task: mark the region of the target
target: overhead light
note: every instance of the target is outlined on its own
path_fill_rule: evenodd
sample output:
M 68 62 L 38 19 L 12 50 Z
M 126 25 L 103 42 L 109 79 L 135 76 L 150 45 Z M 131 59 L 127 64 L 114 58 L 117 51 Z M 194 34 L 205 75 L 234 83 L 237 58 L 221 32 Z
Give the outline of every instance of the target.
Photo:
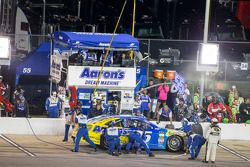
M 0 37 L 0 59 L 8 59 L 10 56 L 10 52 L 9 54 L 10 48 L 10 42 L 9 38 L 4 37 Z
M 220 47 L 216 44 L 201 44 L 201 50 L 200 55 L 201 53 L 200 58 L 201 56 L 200 64 L 209 65 L 214 65 L 218 64 L 219 48 Z
M 197 54 L 197 71 L 217 72 L 218 72 L 219 66 L 219 46 L 218 44 L 208 43 L 200 43 L 199 46 Z

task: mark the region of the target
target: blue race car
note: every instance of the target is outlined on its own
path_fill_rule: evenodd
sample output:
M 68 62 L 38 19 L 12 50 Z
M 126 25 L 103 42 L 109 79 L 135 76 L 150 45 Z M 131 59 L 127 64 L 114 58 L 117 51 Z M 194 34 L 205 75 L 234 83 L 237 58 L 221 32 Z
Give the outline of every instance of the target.
M 102 116 L 95 117 L 89 120 L 87 124 L 90 138 L 95 144 L 99 145 L 104 148 L 107 148 L 107 143 L 103 134 L 103 130 L 108 127 L 109 124 L 113 121 L 115 122 L 114 126 L 119 128 L 122 132 L 121 138 L 121 144 L 126 144 L 128 141 L 128 136 L 129 132 L 133 131 L 137 131 L 143 133 L 141 129 L 142 126 L 145 132 L 144 135 L 145 135 L 144 139 L 147 143 L 150 148 L 154 150 L 166 149 L 172 152 L 181 151 L 184 147 L 186 142 L 185 137 L 186 139 L 186 133 L 172 129 L 165 128 L 161 128 L 155 124 L 148 121 L 145 117 L 126 115 L 100 115 Z M 75 133 L 73 129 L 73 138 Z

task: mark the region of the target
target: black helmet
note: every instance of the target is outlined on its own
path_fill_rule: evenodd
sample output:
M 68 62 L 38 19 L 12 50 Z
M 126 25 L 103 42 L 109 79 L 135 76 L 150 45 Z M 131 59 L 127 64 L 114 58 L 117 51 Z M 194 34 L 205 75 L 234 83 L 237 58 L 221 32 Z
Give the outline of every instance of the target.
M 218 103 L 218 98 L 215 96 L 213 96 L 212 99 L 212 103 Z

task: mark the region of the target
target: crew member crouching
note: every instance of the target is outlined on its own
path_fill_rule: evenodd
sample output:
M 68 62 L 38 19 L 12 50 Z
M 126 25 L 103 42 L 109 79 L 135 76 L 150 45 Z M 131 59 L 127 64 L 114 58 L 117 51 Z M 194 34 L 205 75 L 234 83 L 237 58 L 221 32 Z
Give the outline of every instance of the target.
M 106 129 L 105 134 L 105 138 L 107 139 L 108 145 L 108 150 L 109 154 L 113 155 L 114 156 L 119 156 L 119 154 L 121 154 L 120 136 L 121 135 L 120 133 L 122 132 L 119 132 L 119 128 L 118 127 L 114 127 L 115 122 L 111 122 L 108 128 Z M 116 148 L 118 152 L 115 151 Z

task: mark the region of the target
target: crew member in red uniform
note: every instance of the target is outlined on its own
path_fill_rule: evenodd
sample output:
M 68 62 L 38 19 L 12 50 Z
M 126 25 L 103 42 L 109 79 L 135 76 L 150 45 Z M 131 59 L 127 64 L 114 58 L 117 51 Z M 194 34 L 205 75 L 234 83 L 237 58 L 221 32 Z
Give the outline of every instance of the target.
M 7 88 L 6 87 L 3 82 L 3 76 L 0 76 L 0 96 L 3 96 L 4 95 Z
M 211 119 L 216 118 L 220 124 L 221 121 L 222 123 L 223 117 L 223 112 L 224 114 L 226 112 L 226 108 L 225 107 L 222 103 L 218 101 L 217 97 L 212 97 L 212 101 L 208 106 L 208 112 L 209 116 Z
M 14 106 L 4 97 L 5 92 L 7 88 L 4 84 L 3 81 L 3 76 L 0 76 L 0 103 L 2 103 L 5 107 L 6 112 L 10 112 L 12 111 Z

